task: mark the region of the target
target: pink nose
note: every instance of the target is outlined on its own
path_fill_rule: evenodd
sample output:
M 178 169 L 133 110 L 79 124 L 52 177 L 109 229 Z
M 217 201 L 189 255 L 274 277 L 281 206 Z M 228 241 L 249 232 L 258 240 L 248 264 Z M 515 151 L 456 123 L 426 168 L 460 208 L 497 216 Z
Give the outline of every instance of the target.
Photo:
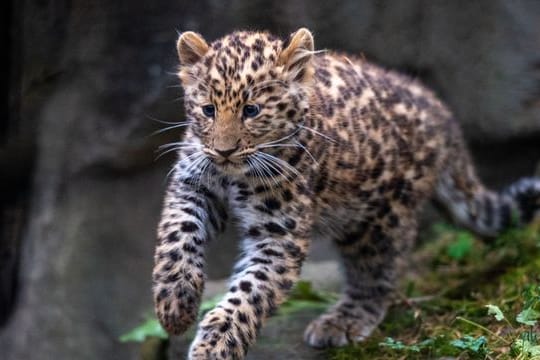
M 238 146 L 234 147 L 236 148 L 226 149 L 228 150 L 223 150 L 215 149 L 215 151 L 223 157 L 226 158 L 236 151 L 238 148 Z

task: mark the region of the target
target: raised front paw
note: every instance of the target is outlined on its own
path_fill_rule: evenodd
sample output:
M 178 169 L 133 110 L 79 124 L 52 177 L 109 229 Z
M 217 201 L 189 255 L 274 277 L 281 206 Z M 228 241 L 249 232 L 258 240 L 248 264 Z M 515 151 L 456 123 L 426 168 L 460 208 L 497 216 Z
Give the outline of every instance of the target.
M 247 317 L 239 312 L 228 309 L 220 308 L 216 308 L 206 314 L 202 322 L 201 321 L 197 335 L 190 347 L 189 356 L 189 360 L 240 360 L 244 358 L 247 351 L 248 343 L 253 340 L 254 335 L 247 328 L 247 323 L 241 321 L 247 321 Z
M 365 323 L 361 320 L 357 318 L 349 318 L 338 312 L 332 312 L 321 316 L 309 324 L 304 333 L 304 341 L 314 348 L 339 347 L 363 341 L 371 334 L 376 327 L 378 323 Z

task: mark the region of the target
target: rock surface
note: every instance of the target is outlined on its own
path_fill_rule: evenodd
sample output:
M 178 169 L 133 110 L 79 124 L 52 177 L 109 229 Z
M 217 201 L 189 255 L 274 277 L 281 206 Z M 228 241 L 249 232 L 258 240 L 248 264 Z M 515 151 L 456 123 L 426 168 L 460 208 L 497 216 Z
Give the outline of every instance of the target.
M 138 359 L 139 346 L 119 344 L 118 336 L 138 323 L 151 310 L 150 281 L 154 235 L 165 179 L 172 157 L 154 162 L 154 148 L 181 135 L 172 131 L 158 136 L 148 136 L 163 125 L 151 120 L 182 121 L 182 108 L 174 75 L 177 63 L 174 48 L 177 30 L 197 30 L 212 40 L 234 28 L 269 29 L 284 36 L 301 26 L 312 28 L 319 48 L 343 49 L 413 74 L 433 86 L 455 111 L 473 145 L 473 151 L 489 183 L 498 185 L 520 175 L 531 174 L 540 156 L 540 98 L 538 92 L 539 70 L 540 2 L 481 1 L 464 3 L 417 0 L 391 2 L 341 0 L 318 4 L 305 0 L 176 1 L 65 1 L 10 0 L 5 13 L 8 44 L 7 121 L 0 122 L 0 164 L 4 188 L 0 216 L 2 228 L 0 246 L 0 303 L 9 317 L 0 330 L 1 358 L 9 360 L 44 359 Z M 231 235 L 213 244 L 209 252 L 209 273 L 212 279 L 221 279 L 229 272 L 237 244 Z M 289 325 L 279 324 L 267 329 L 269 342 L 277 341 L 284 352 L 302 348 L 298 338 L 280 330 Z M 263 340 L 253 352 L 286 359 L 291 353 L 278 353 Z M 314 244 L 313 260 L 328 259 L 328 244 Z M 300 337 L 304 319 L 290 325 Z

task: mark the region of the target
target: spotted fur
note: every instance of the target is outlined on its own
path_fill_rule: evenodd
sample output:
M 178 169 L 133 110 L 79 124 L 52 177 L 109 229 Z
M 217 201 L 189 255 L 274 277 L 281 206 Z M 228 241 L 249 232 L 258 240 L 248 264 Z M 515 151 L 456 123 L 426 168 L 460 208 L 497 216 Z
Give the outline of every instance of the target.
M 265 320 L 285 299 L 298 276 L 312 239 L 317 236 L 333 241 L 342 254 L 346 281 L 344 292 L 337 304 L 306 328 L 305 341 L 315 347 L 340 346 L 365 339 L 384 317 L 397 277 L 399 260 L 405 257 L 416 236 L 418 210 L 427 198 L 434 194 L 458 221 L 482 235 L 492 236 L 515 221 L 526 222 L 538 215 L 540 181 L 534 178 L 522 180 L 500 194 L 485 189 L 476 176 L 457 124 L 449 110 L 430 91 L 414 80 L 344 54 L 314 51 L 313 39 L 309 30 L 301 29 L 285 41 L 265 32 L 235 32 L 210 44 L 194 32 L 183 33 L 177 43 L 181 66 L 179 74 L 185 93 L 185 108 L 188 121 L 185 140 L 171 145 L 181 155 L 171 174 L 158 232 L 153 283 L 156 312 L 163 326 L 172 334 L 182 334 L 196 319 L 204 284 L 204 248 L 211 241 L 217 241 L 230 215 L 237 221 L 242 238 L 242 254 L 231 279 L 228 292 L 215 308 L 203 317 L 189 352 L 190 359 L 243 359 Z

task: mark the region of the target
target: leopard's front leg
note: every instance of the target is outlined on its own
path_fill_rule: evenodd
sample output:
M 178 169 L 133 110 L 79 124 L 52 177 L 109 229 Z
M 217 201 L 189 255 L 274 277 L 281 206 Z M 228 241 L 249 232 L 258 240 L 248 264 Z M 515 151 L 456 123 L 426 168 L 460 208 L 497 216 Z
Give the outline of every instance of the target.
M 228 292 L 217 306 L 206 314 L 200 324 L 197 335 L 190 348 L 190 360 L 213 359 L 243 359 L 249 347 L 254 341 L 266 317 L 272 314 L 285 299 L 289 291 L 298 277 L 300 269 L 307 252 L 312 218 L 310 201 L 305 195 L 292 202 L 286 190 L 285 197 L 268 194 L 258 195 L 253 193 L 237 212 L 244 233 L 243 248 L 243 255 L 236 265 L 234 274 L 231 279 Z
M 179 167 L 174 174 L 167 190 L 163 207 L 161 220 L 158 229 L 158 240 L 155 252 L 155 263 L 153 271 L 153 293 L 156 313 L 162 325 L 171 334 L 181 334 L 196 320 L 204 286 L 205 275 L 203 270 L 204 264 L 204 247 L 217 233 L 223 231 L 227 217 L 222 203 L 207 181 L 202 184 L 194 173 L 183 173 Z

